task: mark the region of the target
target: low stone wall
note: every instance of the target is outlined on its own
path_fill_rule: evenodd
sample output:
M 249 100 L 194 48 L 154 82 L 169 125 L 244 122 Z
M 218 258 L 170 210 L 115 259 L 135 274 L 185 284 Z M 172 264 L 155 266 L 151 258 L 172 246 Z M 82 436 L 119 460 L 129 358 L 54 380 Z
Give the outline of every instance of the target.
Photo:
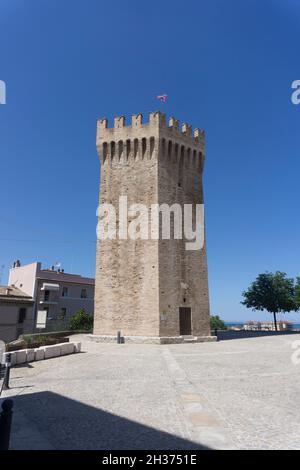
M 212 342 L 216 342 L 216 336 L 190 337 L 179 336 L 169 337 L 162 337 L 154 336 L 156 337 L 148 336 L 124 336 L 126 337 L 121 337 L 122 343 L 141 344 L 184 344 L 189 343 Z M 92 335 L 88 335 L 89 339 L 96 342 L 103 343 L 117 343 L 117 336 Z
M 30 349 L 25 349 L 3 354 L 5 362 L 9 353 L 11 356 L 11 366 L 47 359 L 66 355 L 81 352 L 81 343 L 68 343 L 62 343 L 53 345 L 43 346 L 38 348 Z

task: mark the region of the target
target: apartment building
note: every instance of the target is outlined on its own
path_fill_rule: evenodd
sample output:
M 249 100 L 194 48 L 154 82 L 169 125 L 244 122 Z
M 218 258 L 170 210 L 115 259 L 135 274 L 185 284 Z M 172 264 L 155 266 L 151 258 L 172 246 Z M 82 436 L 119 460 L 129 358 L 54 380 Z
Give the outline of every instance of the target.
M 35 324 L 39 311 L 44 311 L 47 315 L 47 319 L 45 331 L 50 331 L 68 328 L 70 319 L 78 310 L 83 309 L 89 314 L 93 315 L 94 311 L 94 290 L 95 280 L 92 278 L 83 277 L 79 275 L 67 273 L 65 271 L 54 266 L 48 269 L 43 269 L 40 262 L 25 265 L 21 265 L 20 261 L 16 261 L 10 271 L 9 280 L 9 285 L 20 289 L 34 299 L 34 314 Z

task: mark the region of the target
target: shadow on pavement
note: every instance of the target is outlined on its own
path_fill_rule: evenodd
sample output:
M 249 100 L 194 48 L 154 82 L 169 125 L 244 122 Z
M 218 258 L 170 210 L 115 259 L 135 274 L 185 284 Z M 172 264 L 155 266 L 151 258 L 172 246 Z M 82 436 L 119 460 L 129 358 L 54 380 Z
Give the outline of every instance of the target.
M 35 449 L 35 442 L 39 435 L 47 442 L 51 443 L 51 448 L 59 450 L 79 449 L 86 450 L 134 450 L 138 449 L 145 450 L 208 450 L 208 448 L 196 443 L 107 412 L 51 392 L 40 392 L 13 397 L 15 405 L 14 410 L 12 433 L 13 448 L 26 449 Z M 26 429 L 22 429 L 24 425 L 20 415 L 24 416 L 30 425 Z

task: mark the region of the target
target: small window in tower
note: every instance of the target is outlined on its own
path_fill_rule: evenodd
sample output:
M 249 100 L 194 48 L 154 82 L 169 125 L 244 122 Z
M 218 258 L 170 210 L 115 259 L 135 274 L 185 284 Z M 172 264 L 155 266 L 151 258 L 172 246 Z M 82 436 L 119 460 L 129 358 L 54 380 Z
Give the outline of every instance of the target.
M 104 142 L 103 145 L 103 160 L 105 161 L 107 157 L 108 151 L 108 146 L 106 142 Z
M 142 156 L 144 157 L 146 153 L 147 144 L 146 139 L 147 138 L 143 138 L 142 141 Z
M 119 159 L 121 159 L 121 158 L 123 154 L 123 141 L 119 141 L 118 144 Z
M 129 138 L 126 142 L 126 151 L 127 159 L 130 155 L 131 149 L 131 142 Z
M 134 139 L 134 158 L 136 159 L 138 154 L 139 144 L 139 143 L 138 139 Z
M 115 143 L 113 140 L 111 143 L 111 158 L 113 159 L 115 155 Z
M 181 159 L 185 158 L 184 157 L 185 151 L 185 147 L 183 146 L 181 146 Z
M 172 151 L 172 141 L 169 141 L 168 146 L 168 158 L 171 159 Z
M 155 145 L 155 141 L 154 137 L 151 137 L 150 140 L 150 157 L 152 157 L 154 150 Z

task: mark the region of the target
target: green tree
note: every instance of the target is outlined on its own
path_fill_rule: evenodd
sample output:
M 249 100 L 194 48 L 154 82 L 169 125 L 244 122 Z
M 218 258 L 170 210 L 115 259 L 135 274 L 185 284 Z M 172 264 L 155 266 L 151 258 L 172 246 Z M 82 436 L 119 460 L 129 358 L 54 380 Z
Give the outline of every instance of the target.
M 213 315 L 211 316 L 210 317 L 210 325 L 212 330 L 216 330 L 214 329 L 221 330 L 225 330 L 226 328 L 224 321 L 217 315 Z
M 91 330 L 93 326 L 93 317 L 90 315 L 86 313 L 84 309 L 80 309 L 78 312 L 73 315 L 70 319 L 70 329 L 73 330 Z
M 241 303 L 248 308 L 261 311 L 265 310 L 273 314 L 274 319 L 275 329 L 277 332 L 277 327 L 276 314 L 282 312 L 282 313 L 299 310 L 295 296 L 295 286 L 294 279 L 286 277 L 286 273 L 277 271 L 275 274 L 267 272 L 258 275 L 256 279 L 247 290 L 242 293 L 244 299 Z
M 300 277 L 297 277 L 295 288 L 295 299 L 297 306 L 298 309 L 300 309 Z

